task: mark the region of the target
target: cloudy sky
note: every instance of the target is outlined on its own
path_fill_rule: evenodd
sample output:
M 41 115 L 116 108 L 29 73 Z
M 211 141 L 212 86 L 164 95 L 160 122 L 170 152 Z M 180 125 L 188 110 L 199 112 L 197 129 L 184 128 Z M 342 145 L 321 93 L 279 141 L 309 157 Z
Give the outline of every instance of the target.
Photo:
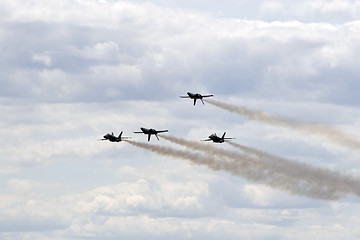
M 157 154 L 125 143 L 113 143 L 97 140 L 110 131 L 116 134 L 122 131 L 134 141 L 146 143 L 146 136 L 132 134 L 142 126 L 169 130 L 168 135 L 198 141 L 215 132 L 237 138 L 234 142 L 302 163 L 315 168 L 326 169 L 352 177 L 360 177 L 359 149 L 317 134 L 307 133 L 250 119 L 206 103 L 193 106 L 191 100 L 178 98 L 189 91 L 214 94 L 214 100 L 317 125 L 335 127 L 337 131 L 360 140 L 359 62 L 360 57 L 360 1 L 332 0 L 290 1 L 234 0 L 153 0 L 118 1 L 114 0 L 15 0 L 0 2 L 0 110 L 0 238 L 5 240 L 92 239 L 283 239 L 358 239 L 360 235 L 359 196 L 348 194 L 332 201 L 304 196 L 224 171 L 218 171 L 180 159 Z M 177 149 L 183 148 L 164 139 L 152 139 L 151 144 Z M 229 151 L 240 151 L 227 143 L 217 146 Z

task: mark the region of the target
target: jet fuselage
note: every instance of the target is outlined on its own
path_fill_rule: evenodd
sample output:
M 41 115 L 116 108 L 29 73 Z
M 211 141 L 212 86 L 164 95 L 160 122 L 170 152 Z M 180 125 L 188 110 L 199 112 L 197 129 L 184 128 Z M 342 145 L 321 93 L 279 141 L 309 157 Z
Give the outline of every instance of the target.
M 149 129 L 143 127 L 139 128 L 141 129 L 141 132 L 133 132 L 136 133 L 143 133 L 147 135 L 148 135 L 148 141 L 150 141 L 151 135 L 155 135 L 155 137 L 159 140 L 158 136 L 156 135 L 159 133 L 168 132 L 168 130 L 156 130 L 151 128 Z

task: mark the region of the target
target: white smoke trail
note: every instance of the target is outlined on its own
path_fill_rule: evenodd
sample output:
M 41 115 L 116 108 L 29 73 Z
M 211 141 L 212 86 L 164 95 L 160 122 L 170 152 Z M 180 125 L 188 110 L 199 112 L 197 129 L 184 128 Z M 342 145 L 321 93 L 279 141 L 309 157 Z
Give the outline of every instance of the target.
M 225 157 L 237 161 L 242 161 L 245 159 L 250 160 L 249 163 L 254 167 L 268 171 L 269 176 L 274 173 L 281 175 L 284 181 L 298 181 L 310 186 L 311 185 L 327 186 L 333 188 L 333 192 L 352 192 L 353 194 L 360 195 L 360 180 L 355 179 L 350 176 L 343 175 L 339 173 L 325 169 L 313 167 L 313 166 L 295 161 L 279 157 L 246 147 L 241 148 L 244 152 L 253 154 L 259 157 L 258 159 L 253 159 L 240 153 L 215 147 L 211 145 L 201 143 L 187 140 L 166 135 L 161 137 L 175 143 L 184 146 L 189 149 L 202 151 L 218 158 L 223 158 Z M 237 147 L 243 146 L 236 143 L 228 142 Z
M 238 106 L 230 104 L 224 103 L 218 101 L 206 99 L 205 101 L 213 105 L 225 110 L 236 113 L 244 117 L 254 120 L 274 125 L 288 128 L 299 131 L 303 133 L 320 136 L 329 141 L 335 143 L 353 150 L 360 151 L 360 139 L 359 139 L 352 135 L 341 131 L 335 127 L 313 123 L 309 123 L 296 120 L 259 111 L 255 111 L 242 106 Z
M 336 185 L 340 183 L 344 186 L 360 186 L 360 180 L 355 180 L 350 176 L 346 176 L 336 172 L 325 169 L 314 167 L 308 164 L 301 163 L 296 161 L 283 158 L 273 155 L 238 144 L 236 143 L 230 142 L 228 143 L 240 149 L 249 154 L 255 155 L 260 158 L 255 159 L 251 159 L 251 163 L 257 167 L 273 171 L 283 175 L 288 178 L 302 180 L 306 179 L 306 182 L 317 184 L 321 183 L 325 184 L 331 181 Z M 189 149 L 202 151 L 213 156 L 224 158 L 224 156 L 233 160 L 246 159 L 250 157 L 236 152 L 219 148 L 209 145 L 170 136 L 161 136 L 165 139 L 177 144 L 184 146 Z
M 290 175 L 294 178 L 302 179 L 307 177 L 307 181 L 315 183 L 327 183 L 327 184 L 331 182 L 336 185 L 346 186 L 352 188 L 353 190 L 349 189 L 349 191 L 353 191 L 357 192 L 360 191 L 360 179 L 356 179 L 351 176 L 341 174 L 337 172 L 312 166 L 308 164 L 303 163 L 293 160 L 274 155 L 260 150 L 232 142 L 227 142 L 231 145 L 241 150 L 246 153 L 257 156 L 261 160 L 274 170 L 283 172 Z
M 317 199 L 330 200 L 335 200 L 346 195 L 351 193 L 360 196 L 360 190 L 355 191 L 355 187 L 360 185 L 360 182 L 356 182 L 356 186 L 349 186 L 346 181 L 344 182 L 334 184 L 333 181 L 321 181 L 319 180 L 314 183 L 306 177 L 299 179 L 286 174 L 282 171 L 276 171 L 270 168 L 262 161 L 239 154 L 235 157 L 230 157 L 231 154 L 225 157 L 220 157 L 222 152 L 217 150 L 212 147 L 208 147 L 206 152 L 201 148 L 196 148 L 196 150 L 203 151 L 206 155 L 186 150 L 182 150 L 161 146 L 131 141 L 126 141 L 135 146 L 160 154 L 188 160 L 195 164 L 204 165 L 214 170 L 221 170 L 226 171 L 234 175 L 243 177 L 250 181 L 261 183 L 271 187 L 283 190 L 293 194 L 301 195 Z M 186 140 L 180 140 L 185 141 L 182 145 L 188 148 L 195 149 L 189 146 L 196 146 L 191 142 L 186 143 Z M 176 142 L 177 138 L 166 136 L 161 137 Z

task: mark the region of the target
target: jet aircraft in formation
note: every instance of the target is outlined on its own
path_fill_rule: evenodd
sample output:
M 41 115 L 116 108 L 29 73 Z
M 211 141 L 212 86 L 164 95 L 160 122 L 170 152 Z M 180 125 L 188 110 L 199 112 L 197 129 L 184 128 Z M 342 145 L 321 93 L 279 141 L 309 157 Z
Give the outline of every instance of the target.
M 224 141 L 231 139 L 235 139 L 233 138 L 225 138 L 225 136 L 226 132 L 224 132 L 222 136 L 222 137 L 217 136 L 216 133 L 212 134 L 207 138 L 209 139 L 203 140 L 201 141 L 213 141 L 215 143 L 221 143 L 226 142 Z
M 141 128 L 141 132 L 133 132 L 136 133 L 143 133 L 148 135 L 148 141 L 150 141 L 151 135 L 155 135 L 158 140 L 159 140 L 158 136 L 156 135 L 159 133 L 168 132 L 168 130 L 157 130 L 150 128 L 152 129 L 146 129 L 148 128 L 141 127 L 140 130 Z
M 187 92 L 188 96 L 180 96 L 180 98 L 189 98 L 194 100 L 194 107 L 196 103 L 197 98 L 198 100 L 199 98 L 204 105 L 204 101 L 202 99 L 205 97 L 213 97 L 213 95 L 212 94 L 208 95 L 202 95 L 198 93 L 194 93 L 196 94 L 189 92 Z
M 108 140 L 112 142 L 120 142 L 124 139 L 127 139 L 131 137 L 122 137 L 123 132 L 122 130 L 118 137 L 115 136 L 113 132 L 111 134 L 109 133 L 103 136 L 103 139 L 99 139 L 102 140 Z
M 143 127 L 140 127 L 141 131 L 133 133 L 142 133 L 146 135 L 148 135 L 148 141 L 150 141 L 151 135 L 155 135 L 155 136 L 159 141 L 159 137 L 156 135 L 159 133 L 168 132 L 168 130 L 156 130 L 152 128 L 148 129 Z M 122 139 L 127 139 L 131 137 L 122 137 L 123 132 L 122 130 L 118 137 L 114 136 L 114 135 L 113 131 L 111 134 L 109 133 L 103 136 L 103 139 L 98 139 L 101 140 L 108 140 L 112 142 L 120 142 L 124 140 Z M 195 93 L 187 92 L 188 96 L 180 96 L 180 98 L 190 98 L 194 100 L 194 105 L 196 104 L 196 100 L 199 98 L 204 105 L 203 97 L 213 97 L 213 95 L 202 95 L 198 93 Z M 235 139 L 233 138 L 225 138 L 225 136 L 226 132 L 224 132 L 222 136 L 223 137 L 218 137 L 215 133 L 210 135 L 208 139 L 201 141 L 212 141 L 215 143 L 222 143 L 230 139 Z

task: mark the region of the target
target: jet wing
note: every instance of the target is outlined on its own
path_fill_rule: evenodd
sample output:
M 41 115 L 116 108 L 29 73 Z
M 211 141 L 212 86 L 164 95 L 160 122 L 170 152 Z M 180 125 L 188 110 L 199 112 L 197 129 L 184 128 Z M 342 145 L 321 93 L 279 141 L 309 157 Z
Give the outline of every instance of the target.
M 168 132 L 168 130 L 160 130 L 155 132 L 158 132 L 156 133 Z
M 213 97 L 212 93 L 211 95 L 202 95 L 202 97 Z
M 181 98 L 191 98 L 188 96 L 178 96 Z
M 141 131 L 142 132 L 132 132 L 135 133 L 145 133 Z

